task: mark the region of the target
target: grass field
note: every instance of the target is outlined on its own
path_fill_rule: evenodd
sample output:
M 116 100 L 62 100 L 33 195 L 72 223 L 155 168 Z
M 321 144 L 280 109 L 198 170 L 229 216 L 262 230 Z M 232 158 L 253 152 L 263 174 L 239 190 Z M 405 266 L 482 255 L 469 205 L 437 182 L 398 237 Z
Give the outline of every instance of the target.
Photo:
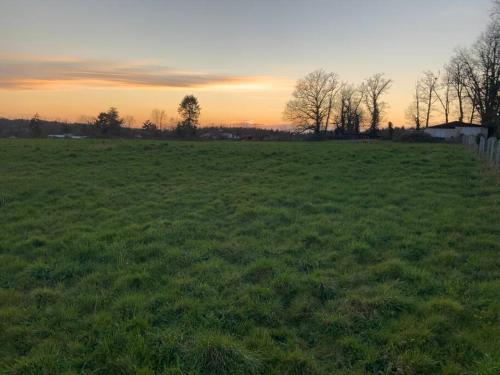
M 375 143 L 270 143 L 114 141 L 0 140 L 0 374 L 477 374 L 500 374 L 500 204 L 500 190 L 497 179 L 468 151 L 458 145 Z

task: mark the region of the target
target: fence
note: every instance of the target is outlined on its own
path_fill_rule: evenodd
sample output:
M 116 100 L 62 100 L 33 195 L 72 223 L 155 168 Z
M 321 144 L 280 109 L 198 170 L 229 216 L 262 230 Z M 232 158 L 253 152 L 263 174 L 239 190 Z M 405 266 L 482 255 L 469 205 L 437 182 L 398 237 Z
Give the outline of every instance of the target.
M 500 140 L 498 140 L 494 137 L 487 138 L 483 136 L 468 135 L 470 136 L 462 136 L 462 143 L 473 150 L 488 161 L 492 165 L 500 168 Z

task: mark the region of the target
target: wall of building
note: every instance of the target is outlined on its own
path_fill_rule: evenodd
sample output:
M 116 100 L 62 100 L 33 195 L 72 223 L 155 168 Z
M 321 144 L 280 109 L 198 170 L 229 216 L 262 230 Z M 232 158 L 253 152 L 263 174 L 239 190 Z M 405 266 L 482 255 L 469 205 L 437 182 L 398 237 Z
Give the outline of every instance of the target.
M 472 136 L 480 135 L 487 136 L 487 129 L 480 127 L 458 127 L 453 129 L 437 128 L 428 128 L 424 129 L 424 132 L 431 135 L 432 137 L 449 139 L 450 138 L 457 138 L 462 135 L 467 136 Z
M 452 129 L 434 128 L 428 128 L 424 129 L 424 132 L 432 136 L 432 137 L 441 138 L 450 138 L 457 137 L 458 133 L 456 129 Z
M 481 135 L 486 136 L 488 135 L 488 131 L 486 128 L 466 127 L 465 127 L 456 128 L 459 130 L 459 134 L 467 136 L 472 135 Z

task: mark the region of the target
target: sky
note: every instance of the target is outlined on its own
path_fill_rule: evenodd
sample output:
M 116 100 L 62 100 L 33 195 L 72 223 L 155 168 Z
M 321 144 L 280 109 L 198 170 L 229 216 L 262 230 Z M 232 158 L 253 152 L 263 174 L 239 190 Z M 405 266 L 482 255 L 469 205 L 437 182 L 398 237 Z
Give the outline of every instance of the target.
M 457 47 L 470 45 L 486 26 L 491 5 L 491 0 L 271 0 L 264 1 L 240 0 L 135 0 L 0 0 L 0 117 L 29 118 L 37 111 L 45 119 L 77 121 L 84 116 L 94 116 L 112 106 L 117 107 L 122 116 L 134 116 L 136 127 L 150 117 L 153 108 L 165 110 L 168 118 L 177 118 L 176 108 L 185 94 L 196 94 L 202 107 L 201 124 L 258 124 L 270 127 L 286 123 L 282 118 L 283 109 L 292 92 L 297 79 L 318 68 L 337 73 L 343 81 L 359 83 L 374 73 L 382 72 L 395 82 L 384 99 L 388 105 L 384 120 L 404 125 L 406 108 L 410 102 L 415 82 L 425 69 L 439 71 Z

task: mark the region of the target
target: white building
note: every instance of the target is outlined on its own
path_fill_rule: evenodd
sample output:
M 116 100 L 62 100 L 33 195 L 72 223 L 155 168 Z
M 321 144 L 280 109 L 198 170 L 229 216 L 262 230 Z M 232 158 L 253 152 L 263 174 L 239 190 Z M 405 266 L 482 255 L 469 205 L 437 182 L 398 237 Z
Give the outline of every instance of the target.
M 468 124 L 456 121 L 446 124 L 442 124 L 428 127 L 424 129 L 424 132 L 436 138 L 451 139 L 455 138 L 459 138 L 463 135 L 467 136 L 470 135 L 482 135 L 486 137 L 488 133 L 488 129 L 479 125 L 473 124 Z
M 67 134 L 52 134 L 47 136 L 48 138 L 57 139 L 81 139 L 88 138 L 85 136 L 80 136 L 74 135 L 70 133 L 65 133 Z

